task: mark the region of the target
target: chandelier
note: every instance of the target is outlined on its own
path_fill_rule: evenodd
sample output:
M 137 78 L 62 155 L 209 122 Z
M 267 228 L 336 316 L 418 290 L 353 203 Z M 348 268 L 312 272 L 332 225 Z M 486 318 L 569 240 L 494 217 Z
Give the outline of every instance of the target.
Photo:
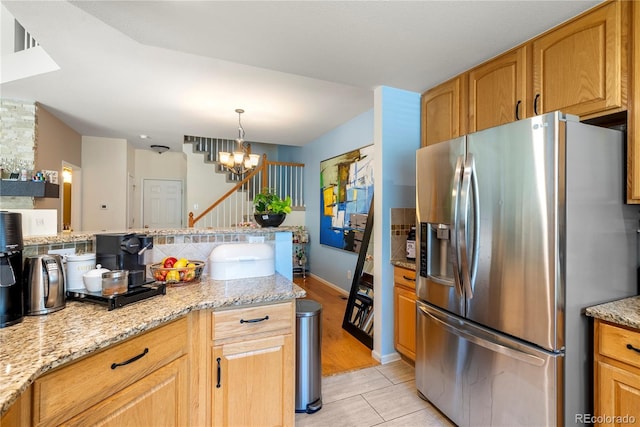
M 241 123 L 241 115 L 245 111 L 242 109 L 236 109 L 235 112 L 238 113 L 238 137 L 235 141 L 237 145 L 236 150 L 232 153 L 221 151 L 218 154 L 219 163 L 231 172 L 240 175 L 244 174 L 254 169 L 258 164 L 260 156 L 256 154 L 251 154 L 251 147 L 249 143 L 244 140 L 245 132 Z

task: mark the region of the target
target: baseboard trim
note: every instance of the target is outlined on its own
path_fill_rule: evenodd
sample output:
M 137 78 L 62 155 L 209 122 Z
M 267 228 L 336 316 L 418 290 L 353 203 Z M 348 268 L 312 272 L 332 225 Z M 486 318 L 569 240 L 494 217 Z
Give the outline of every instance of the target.
M 306 274 L 312 277 L 316 280 L 331 288 L 344 295 L 348 296 L 349 292 L 338 286 L 314 274 L 310 273 Z
M 385 364 L 393 362 L 399 360 L 401 360 L 401 357 L 399 353 L 395 352 L 388 354 L 384 355 L 380 355 L 380 353 L 374 350 L 373 352 L 372 350 L 372 357 L 376 360 L 380 362 L 381 364 Z

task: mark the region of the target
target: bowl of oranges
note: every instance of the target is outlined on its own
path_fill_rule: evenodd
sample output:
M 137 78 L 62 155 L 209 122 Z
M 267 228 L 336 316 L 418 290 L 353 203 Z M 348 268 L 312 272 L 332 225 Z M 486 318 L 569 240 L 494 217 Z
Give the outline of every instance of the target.
M 159 263 L 152 264 L 150 268 L 153 278 L 158 282 L 165 283 L 171 286 L 177 286 L 187 284 L 195 283 L 199 282 L 205 265 L 204 261 L 190 260 L 183 258 L 167 257 Z

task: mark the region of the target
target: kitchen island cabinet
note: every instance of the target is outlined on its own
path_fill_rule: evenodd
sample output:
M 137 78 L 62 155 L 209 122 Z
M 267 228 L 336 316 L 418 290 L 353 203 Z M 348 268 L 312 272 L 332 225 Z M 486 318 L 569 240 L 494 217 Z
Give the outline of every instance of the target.
M 279 374 L 282 387 L 270 389 L 265 399 L 279 398 L 283 402 L 279 408 L 282 425 L 292 425 L 294 418 L 294 321 L 293 300 L 305 296 L 305 291 L 278 273 L 272 276 L 222 281 L 203 279 L 201 283 L 168 289 L 166 294 L 110 311 L 100 305 L 70 301 L 64 309 L 46 316 L 28 316 L 22 323 L 0 330 L 0 404 L 2 425 L 93 425 L 105 422 L 117 425 L 211 425 L 214 405 L 239 405 L 247 408 L 254 404 L 249 401 L 216 401 L 213 390 L 215 371 L 212 366 L 214 344 L 221 347 L 224 357 L 241 354 L 248 360 L 260 361 L 260 371 L 244 378 L 243 387 L 259 385 L 267 372 L 273 378 L 271 370 Z M 229 325 L 227 330 L 211 320 L 213 316 L 232 316 L 252 310 L 262 310 L 261 306 L 282 308 L 271 314 L 267 329 L 255 334 L 224 337 L 243 324 Z M 279 364 L 261 354 L 279 354 Z M 261 413 L 255 413 L 253 419 L 262 426 Z M 230 372 L 238 369 L 235 360 Z M 111 366 L 136 359 L 122 366 Z
M 251 426 L 263 425 L 293 426 L 295 410 L 293 396 L 295 388 L 294 379 L 295 352 L 294 348 L 295 306 L 291 301 L 287 303 L 226 311 L 214 312 L 212 316 L 213 322 L 213 342 L 212 363 L 214 374 L 212 417 L 214 426 Z
M 141 425 L 187 425 L 189 417 L 188 406 L 188 339 L 190 335 L 186 317 L 183 318 L 106 349 L 83 359 L 57 369 L 35 380 L 33 387 L 33 426 L 58 425 L 126 425 L 126 420 L 132 420 Z

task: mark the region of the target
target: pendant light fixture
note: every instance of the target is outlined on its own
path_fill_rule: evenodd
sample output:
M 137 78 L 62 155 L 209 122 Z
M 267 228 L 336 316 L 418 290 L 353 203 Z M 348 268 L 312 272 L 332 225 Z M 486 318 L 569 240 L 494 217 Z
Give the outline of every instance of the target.
M 235 140 L 236 144 L 236 150 L 232 153 L 220 151 L 218 154 L 218 162 L 231 172 L 240 175 L 244 174 L 254 169 L 258 164 L 260 156 L 256 154 L 251 154 L 251 147 L 249 143 L 244 140 L 245 132 L 241 123 L 241 115 L 245 111 L 242 109 L 236 109 L 235 112 L 238 113 L 238 138 Z

